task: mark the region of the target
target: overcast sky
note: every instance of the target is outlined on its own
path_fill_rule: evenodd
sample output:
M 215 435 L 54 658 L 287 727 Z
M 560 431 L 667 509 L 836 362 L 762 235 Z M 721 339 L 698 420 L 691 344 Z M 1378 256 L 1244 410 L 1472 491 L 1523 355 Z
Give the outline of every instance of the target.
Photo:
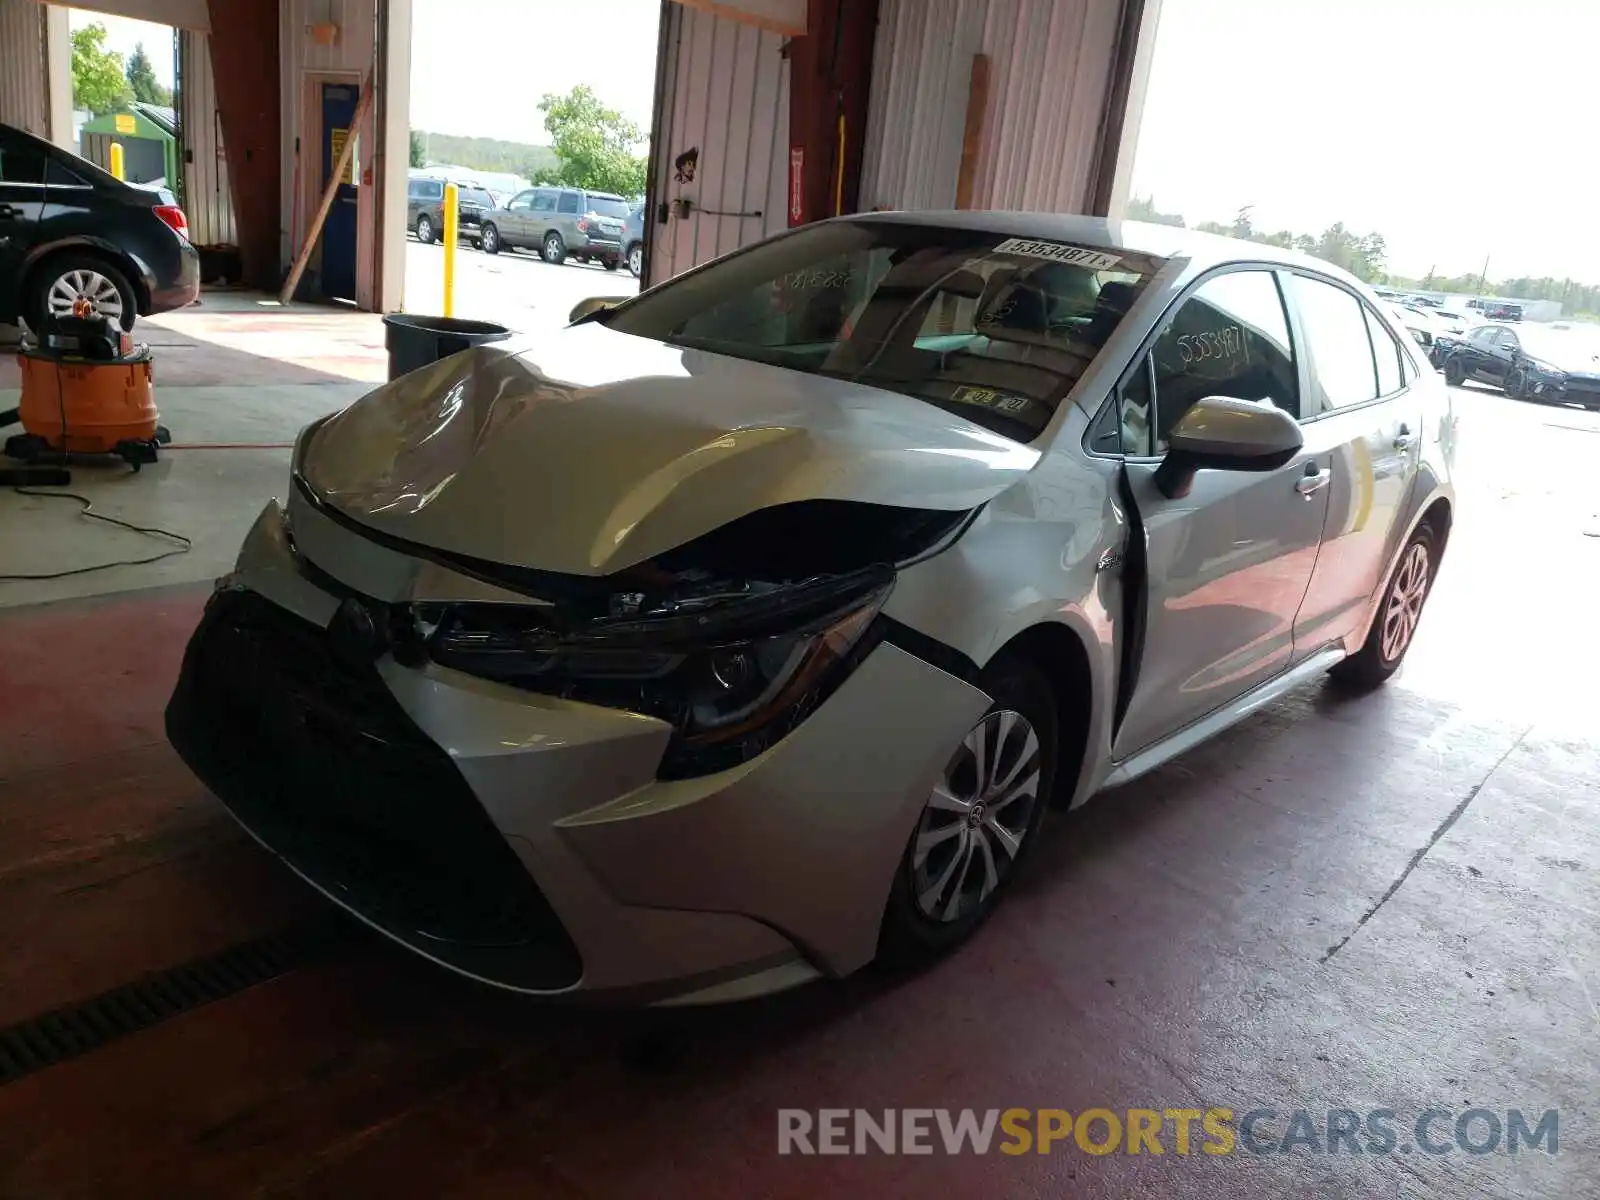
M 432 132 L 485 136 L 525 142 L 548 142 L 537 103 L 546 92 L 564 93 L 580 83 L 587 84 L 606 102 L 648 130 L 652 114 L 660 0 L 448 0 L 413 0 L 412 126 Z
M 1255 228 L 1317 233 L 1339 219 L 1358 232 L 1381 231 L 1389 244 L 1391 269 L 1408 274 L 1477 272 L 1490 255 L 1490 277 L 1549 274 L 1600 283 L 1600 238 L 1594 229 L 1600 157 L 1594 134 L 1600 83 L 1600 2 L 1589 0 L 1165 0 L 1134 176 L 1134 189 L 1190 220 L 1230 220 L 1241 204 L 1253 204 Z
M 1241 205 L 1253 205 L 1255 227 L 1317 233 L 1336 220 L 1359 232 L 1381 231 L 1389 243 L 1391 269 L 1413 275 L 1478 271 L 1489 255 L 1491 277 L 1549 274 L 1600 283 L 1600 240 L 1593 228 L 1600 159 L 1593 134 L 1600 80 L 1600 0 L 1165 0 L 1134 176 L 1134 190 L 1190 220 L 1230 220 Z M 645 128 L 650 123 L 659 0 L 414 0 L 412 125 L 433 131 L 543 142 L 539 97 L 584 83 Z M 127 54 L 142 38 L 162 82 L 171 83 L 170 32 L 136 21 L 74 12 L 72 24 L 104 20 L 112 48 Z M 573 43 L 579 27 L 600 36 Z

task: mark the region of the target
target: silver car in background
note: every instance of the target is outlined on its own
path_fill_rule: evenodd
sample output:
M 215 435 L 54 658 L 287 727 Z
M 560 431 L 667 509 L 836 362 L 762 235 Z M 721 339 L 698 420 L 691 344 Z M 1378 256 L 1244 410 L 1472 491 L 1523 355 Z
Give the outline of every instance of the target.
M 1029 856 L 1047 812 L 1141 775 L 1324 671 L 1357 690 L 1382 683 L 1404 658 L 1451 533 L 1454 422 L 1447 390 L 1373 293 L 1332 266 L 1271 248 L 1161 227 L 1032 214 L 906 213 L 839 218 L 782 234 L 615 305 L 584 304 L 570 327 L 532 342 L 479 347 L 391 383 L 301 434 L 287 498 L 263 510 L 192 639 L 167 717 L 171 742 L 249 831 L 326 894 L 413 950 L 466 975 L 526 993 L 662 1004 L 723 1001 L 951 948 L 982 924 Z

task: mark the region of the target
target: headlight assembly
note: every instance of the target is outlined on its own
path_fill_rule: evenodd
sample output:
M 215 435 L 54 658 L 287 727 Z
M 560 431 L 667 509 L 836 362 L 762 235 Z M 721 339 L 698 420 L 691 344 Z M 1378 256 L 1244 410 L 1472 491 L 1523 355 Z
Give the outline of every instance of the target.
M 870 645 L 867 634 L 893 585 L 893 569 L 882 567 L 842 576 L 778 585 L 707 583 L 663 597 L 621 592 L 611 598 L 608 615 L 571 622 L 552 608 L 474 604 L 450 605 L 423 627 L 430 657 L 438 664 L 540 693 L 657 717 L 675 729 L 659 772 L 663 778 L 684 777 L 725 769 L 756 755 L 787 734 L 833 690 Z

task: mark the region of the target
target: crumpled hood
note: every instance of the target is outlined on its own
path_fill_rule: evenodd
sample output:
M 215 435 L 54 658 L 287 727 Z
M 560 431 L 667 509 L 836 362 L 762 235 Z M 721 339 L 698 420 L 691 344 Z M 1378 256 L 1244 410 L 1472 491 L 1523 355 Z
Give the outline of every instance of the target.
M 324 422 L 303 446 L 298 470 L 317 497 L 363 525 L 410 542 L 509 565 L 580 575 L 603 575 L 637 564 L 759 508 L 816 498 L 952 511 L 975 507 L 999 494 L 1037 462 L 1039 453 L 918 400 L 868 387 L 656 343 L 587 322 L 534 341 L 483 346 L 387 384 Z

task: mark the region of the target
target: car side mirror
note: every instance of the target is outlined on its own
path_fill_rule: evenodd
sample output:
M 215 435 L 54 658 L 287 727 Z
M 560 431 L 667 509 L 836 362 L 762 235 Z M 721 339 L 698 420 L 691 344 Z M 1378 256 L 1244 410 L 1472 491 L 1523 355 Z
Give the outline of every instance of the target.
M 577 303 L 569 314 L 569 323 L 576 324 L 585 320 L 600 312 L 622 303 L 623 297 L 589 297 Z
M 1166 454 L 1153 479 L 1162 494 L 1171 500 L 1187 495 L 1197 472 L 1204 469 L 1261 472 L 1276 470 L 1290 462 L 1303 447 L 1303 433 L 1296 419 L 1268 401 L 1250 401 L 1232 397 L 1212 396 L 1199 399 L 1184 412 L 1168 435 Z

